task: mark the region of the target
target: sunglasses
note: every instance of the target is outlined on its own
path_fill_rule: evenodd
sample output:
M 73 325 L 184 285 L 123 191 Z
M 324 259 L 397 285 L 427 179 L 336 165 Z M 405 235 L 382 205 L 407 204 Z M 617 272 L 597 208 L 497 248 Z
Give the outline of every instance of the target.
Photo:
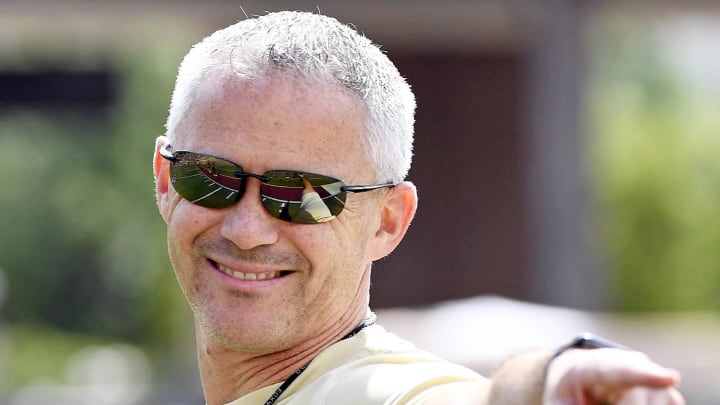
M 171 183 L 180 196 L 194 204 L 209 208 L 223 208 L 230 207 L 241 199 L 244 193 L 247 178 L 255 178 L 261 182 L 260 191 L 261 202 L 269 214 L 278 219 L 293 223 L 315 224 L 329 221 L 338 216 L 343 210 L 348 192 L 364 192 L 386 187 L 392 187 L 393 183 L 354 186 L 346 184 L 341 180 L 325 175 L 294 170 L 270 170 L 261 175 L 245 172 L 239 164 L 215 156 L 187 151 L 170 152 L 171 145 L 167 145 L 159 150 L 161 156 L 170 161 Z

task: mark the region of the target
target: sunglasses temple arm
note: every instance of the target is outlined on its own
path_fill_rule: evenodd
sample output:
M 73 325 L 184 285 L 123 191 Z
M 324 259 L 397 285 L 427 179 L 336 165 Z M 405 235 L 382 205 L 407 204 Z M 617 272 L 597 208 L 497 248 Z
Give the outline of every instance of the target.
M 340 189 L 345 192 L 364 192 L 373 190 L 386 187 L 391 187 L 395 185 L 392 183 L 387 183 L 383 184 L 370 185 L 358 186 L 344 186 Z

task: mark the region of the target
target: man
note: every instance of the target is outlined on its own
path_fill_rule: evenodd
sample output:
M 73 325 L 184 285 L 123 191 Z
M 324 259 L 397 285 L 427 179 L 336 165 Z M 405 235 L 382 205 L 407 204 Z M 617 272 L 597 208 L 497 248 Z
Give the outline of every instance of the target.
M 300 12 L 280 12 L 246 20 L 219 31 L 194 46 L 182 62 L 172 98 L 166 136 L 158 137 L 154 162 L 158 204 L 168 228 L 169 253 L 177 278 L 194 313 L 199 367 L 207 404 L 480 404 L 576 404 L 631 403 L 682 404 L 675 373 L 658 366 L 639 353 L 619 349 L 564 350 L 554 357 L 543 351 L 527 353 L 508 360 L 491 380 L 421 351 L 377 326 L 368 307 L 371 263 L 391 253 L 404 236 L 415 213 L 417 199 L 414 185 L 404 180 L 410 166 L 415 101 L 412 92 L 391 62 L 368 40 L 330 17 Z

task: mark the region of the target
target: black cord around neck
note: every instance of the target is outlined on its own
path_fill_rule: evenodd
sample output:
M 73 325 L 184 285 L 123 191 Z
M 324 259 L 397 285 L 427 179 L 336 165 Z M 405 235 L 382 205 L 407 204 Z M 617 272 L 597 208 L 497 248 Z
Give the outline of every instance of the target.
M 280 387 L 271 395 L 265 403 L 265 405 L 273 405 L 278 399 L 301 374 L 306 370 L 310 363 L 309 362 L 296 371 L 282 383 Z M 362 323 L 340 339 L 340 341 L 351 338 L 367 327 L 375 323 L 376 319 L 376 315 L 373 313 L 370 317 L 366 318 Z

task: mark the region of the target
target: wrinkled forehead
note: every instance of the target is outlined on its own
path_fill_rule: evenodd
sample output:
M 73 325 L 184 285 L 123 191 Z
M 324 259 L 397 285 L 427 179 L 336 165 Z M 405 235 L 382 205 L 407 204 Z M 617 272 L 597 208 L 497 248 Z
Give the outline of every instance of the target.
M 230 70 L 225 69 L 207 73 L 197 80 L 196 85 L 188 95 L 187 108 L 180 123 L 191 126 L 196 120 L 201 120 L 203 115 L 221 110 L 231 110 L 235 108 L 250 108 L 267 113 L 273 108 L 284 108 L 275 112 L 290 118 L 297 118 L 292 114 L 315 112 L 331 119 L 327 114 L 332 113 L 340 119 L 352 115 L 361 120 L 364 130 L 366 118 L 366 106 L 357 94 L 339 84 L 335 85 L 282 71 L 262 77 L 250 79 L 239 77 Z M 366 131 L 362 131 L 363 139 Z M 312 114 L 306 118 L 313 118 Z M 178 131 L 180 135 L 184 131 Z

